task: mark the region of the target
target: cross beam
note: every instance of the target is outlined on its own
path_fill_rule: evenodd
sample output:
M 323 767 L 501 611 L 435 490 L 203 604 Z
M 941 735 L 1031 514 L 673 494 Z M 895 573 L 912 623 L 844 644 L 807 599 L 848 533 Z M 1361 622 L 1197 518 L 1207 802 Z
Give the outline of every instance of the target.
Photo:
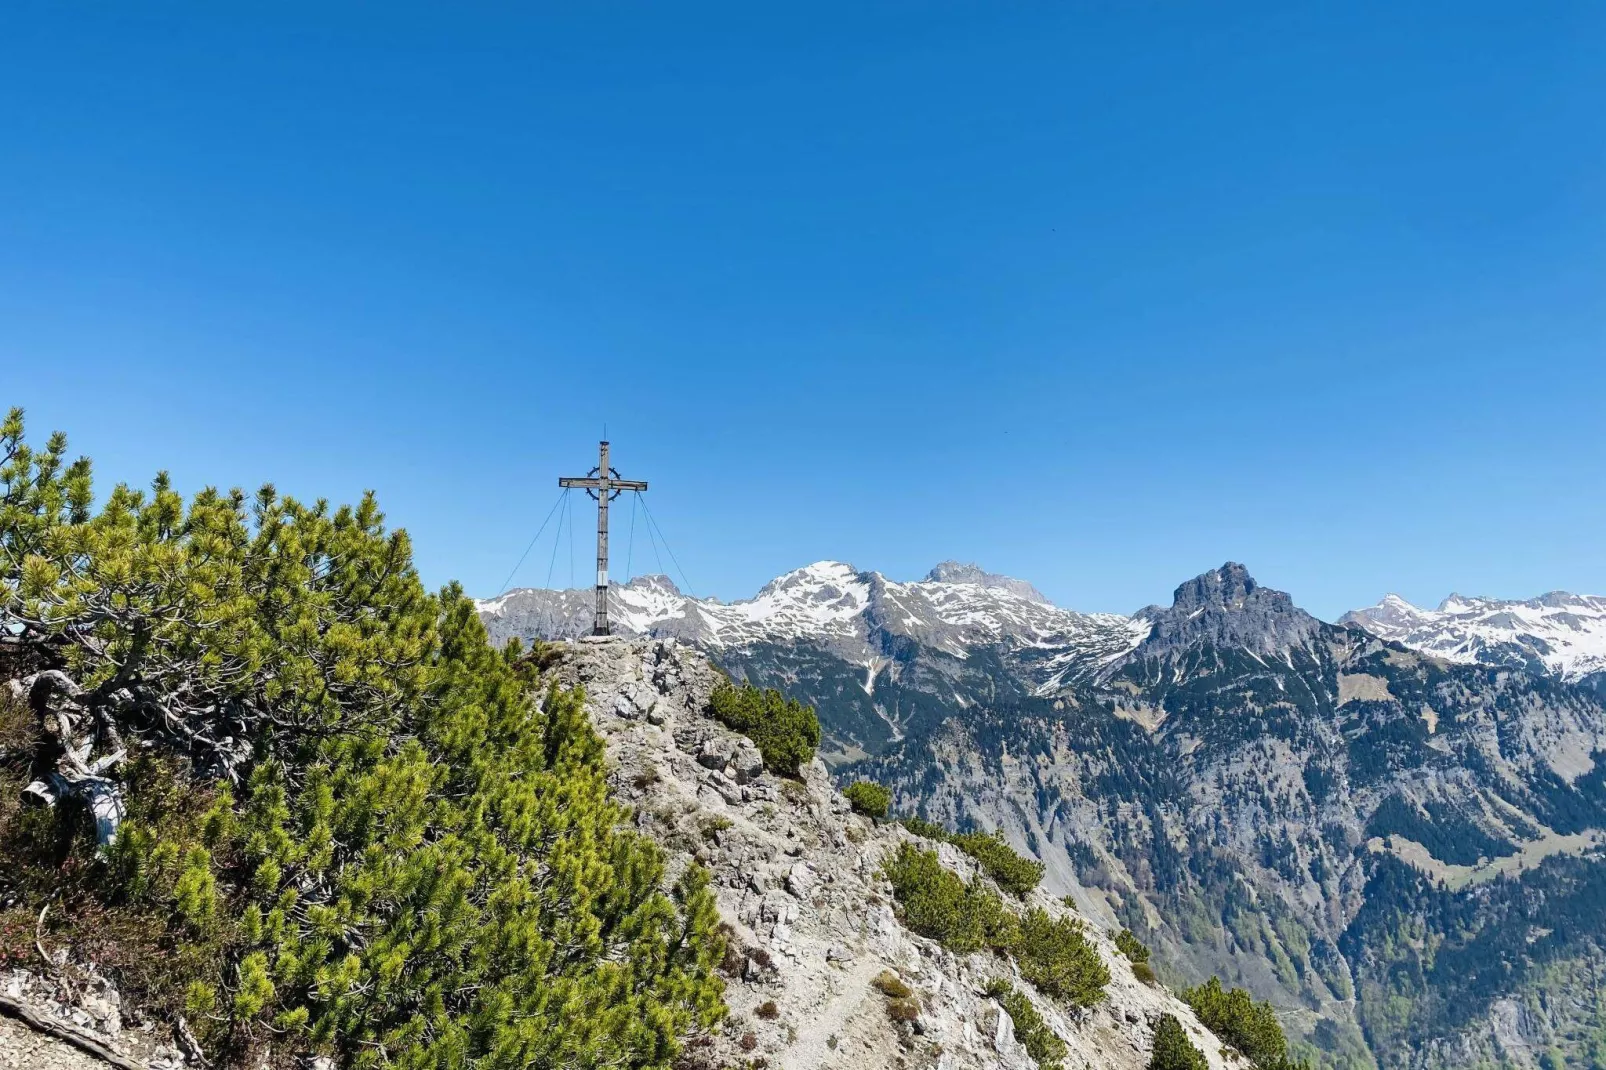
M 608 511 L 610 501 L 626 490 L 643 491 L 649 488 L 646 481 L 623 480 L 609 462 L 609 441 L 600 441 L 599 464 L 585 477 L 564 477 L 559 479 L 560 487 L 585 489 L 598 503 L 596 602 L 593 635 L 610 635 L 607 612 L 608 576 Z

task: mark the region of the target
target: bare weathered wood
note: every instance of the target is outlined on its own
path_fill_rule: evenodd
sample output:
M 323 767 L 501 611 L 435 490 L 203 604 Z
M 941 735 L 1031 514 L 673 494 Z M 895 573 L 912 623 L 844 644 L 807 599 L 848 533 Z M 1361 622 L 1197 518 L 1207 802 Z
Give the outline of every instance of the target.
M 607 611 L 607 595 L 609 587 L 608 564 L 608 509 L 611 499 L 626 490 L 643 491 L 649 487 L 646 481 L 622 480 L 610 465 L 608 440 L 600 442 L 598 467 L 588 477 L 560 477 L 560 487 L 585 489 L 598 503 L 597 566 L 595 594 L 596 600 L 593 635 L 610 635 Z
M 57 966 L 46 951 L 43 942 L 43 932 L 45 920 L 51 904 L 47 901 L 40 911 L 36 925 L 36 934 L 35 947 L 48 972 L 52 974 L 57 973 Z
M 112 1050 L 98 1038 L 75 1025 L 42 1015 L 27 1005 L 0 993 L 0 1012 L 22 1022 L 31 1028 L 103 1061 L 119 1070 L 150 1070 L 147 1065 L 130 1059 Z

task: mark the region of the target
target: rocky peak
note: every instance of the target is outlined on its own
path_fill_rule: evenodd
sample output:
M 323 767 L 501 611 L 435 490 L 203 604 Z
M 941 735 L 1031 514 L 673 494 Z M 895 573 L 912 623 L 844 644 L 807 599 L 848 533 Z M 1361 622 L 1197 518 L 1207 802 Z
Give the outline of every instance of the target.
M 682 593 L 670 577 L 663 574 L 647 574 L 633 577 L 620 586 L 636 590 L 657 592 L 677 596 Z
M 924 578 L 926 583 L 971 584 L 986 588 L 1003 590 L 1038 603 L 1048 604 L 1048 599 L 1038 591 L 1028 582 L 999 574 L 985 572 L 977 564 L 946 560 L 933 567 Z
M 1235 562 L 1227 562 L 1219 568 L 1208 571 L 1178 586 L 1174 594 L 1173 609 L 1190 610 L 1205 606 L 1244 609 L 1255 594 L 1262 590 L 1244 566 Z M 1265 594 L 1289 601 L 1288 596 L 1280 592 L 1270 591 Z
M 1258 655 L 1277 654 L 1308 642 L 1323 626 L 1319 620 L 1295 606 L 1287 593 L 1260 586 L 1241 563 L 1228 562 L 1177 586 L 1171 608 L 1147 607 L 1136 615 L 1152 623 L 1150 634 L 1136 652 L 1139 656 L 1161 654 L 1185 647 L 1203 644 L 1243 647 Z

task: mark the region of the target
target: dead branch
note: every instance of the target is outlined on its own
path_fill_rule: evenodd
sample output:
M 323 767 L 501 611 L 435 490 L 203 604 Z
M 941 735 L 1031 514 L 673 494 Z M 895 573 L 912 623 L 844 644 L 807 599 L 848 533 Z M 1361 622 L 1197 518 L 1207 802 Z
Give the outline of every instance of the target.
M 35 947 L 47 970 L 53 974 L 57 972 L 55 963 L 46 951 L 43 944 L 43 929 L 46 916 L 51 904 L 47 901 L 40 912 L 36 926 L 36 934 Z
M 115 1052 L 98 1038 L 74 1025 L 42 1015 L 29 1006 L 0 993 L 0 1012 L 18 1020 L 30 1027 L 97 1058 L 120 1070 L 149 1070 L 148 1066 L 134 1061 Z

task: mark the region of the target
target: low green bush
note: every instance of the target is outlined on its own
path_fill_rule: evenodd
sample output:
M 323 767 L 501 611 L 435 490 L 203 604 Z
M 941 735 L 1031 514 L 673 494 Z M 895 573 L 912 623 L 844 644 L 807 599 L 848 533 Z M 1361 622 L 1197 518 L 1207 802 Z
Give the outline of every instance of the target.
M 819 721 L 812 707 L 784 696 L 774 689 L 760 689 L 747 683 L 735 684 L 726 682 L 719 685 L 711 696 L 710 711 L 715 718 L 728 727 L 745 735 L 755 743 L 762 755 L 766 769 L 782 775 L 796 777 L 803 765 L 812 760 L 821 738 Z
M 901 819 L 900 823 L 912 834 L 926 838 L 941 841 L 946 841 L 948 837 L 947 830 L 938 824 L 916 816 L 909 816 Z
M 1289 1059 L 1285 1035 L 1270 1002 L 1256 1002 L 1248 992 L 1239 988 L 1224 990 L 1218 977 L 1212 977 L 1208 982 L 1181 993 L 1183 1000 L 1192 1008 L 1202 1024 L 1218 1037 L 1248 1058 L 1258 1070 L 1302 1070 L 1306 1065 Z
M 977 832 L 950 836 L 949 841 L 976 860 L 987 874 L 1003 889 L 1022 898 L 1040 883 L 1044 870 L 1043 863 L 1023 857 L 1007 845 L 1000 831 L 989 834 Z
M 1114 942 L 1118 950 L 1132 963 L 1147 963 L 1151 955 L 1150 949 L 1139 940 L 1129 929 L 1123 928 L 1116 936 Z
M 1007 845 L 1001 832 L 952 833 L 939 824 L 916 816 L 901 818 L 900 823 L 914 835 L 952 844 L 974 859 L 988 876 L 1002 889 L 1022 898 L 1040 883 L 1044 870 L 1043 863 L 1022 856 Z
M 1068 1048 L 1064 1041 L 1052 1031 L 1028 998 L 1005 979 L 996 977 L 987 984 L 986 993 L 998 1002 L 1011 1019 L 1016 1036 L 1041 1070 L 1061 1070 Z
M 856 812 L 875 819 L 885 818 L 890 808 L 891 802 L 891 791 L 886 787 L 870 780 L 860 780 L 846 787 L 843 794 L 849 801 Z
M 903 909 L 905 923 L 915 932 L 932 938 L 962 955 L 989 947 L 1008 947 L 1016 941 L 1015 920 L 996 893 L 975 883 L 970 884 L 941 865 L 935 852 L 922 850 L 905 842 L 883 868 L 886 877 L 892 884 L 896 898 Z
M 1020 919 L 1015 953 L 1023 977 L 1045 993 L 1081 1007 L 1091 1006 L 1103 999 L 1110 975 L 1096 949 L 1088 939 L 1080 922 L 1070 917 L 1054 918 L 1040 908 L 1032 908 Z
M 1158 1021 L 1148 1070 L 1208 1070 L 1208 1061 L 1202 1052 L 1192 1044 L 1181 1024 L 1174 1016 L 1165 1013 Z
M 1110 974 L 1077 918 L 1055 918 L 1039 907 L 1018 915 L 1007 908 L 1002 898 L 980 881 L 968 882 L 941 865 L 936 853 L 905 842 L 883 868 L 909 928 L 929 937 L 962 954 L 989 948 L 1016 958 L 1023 977 L 1046 994 L 1077 1006 L 1088 1007 L 1102 999 Z

